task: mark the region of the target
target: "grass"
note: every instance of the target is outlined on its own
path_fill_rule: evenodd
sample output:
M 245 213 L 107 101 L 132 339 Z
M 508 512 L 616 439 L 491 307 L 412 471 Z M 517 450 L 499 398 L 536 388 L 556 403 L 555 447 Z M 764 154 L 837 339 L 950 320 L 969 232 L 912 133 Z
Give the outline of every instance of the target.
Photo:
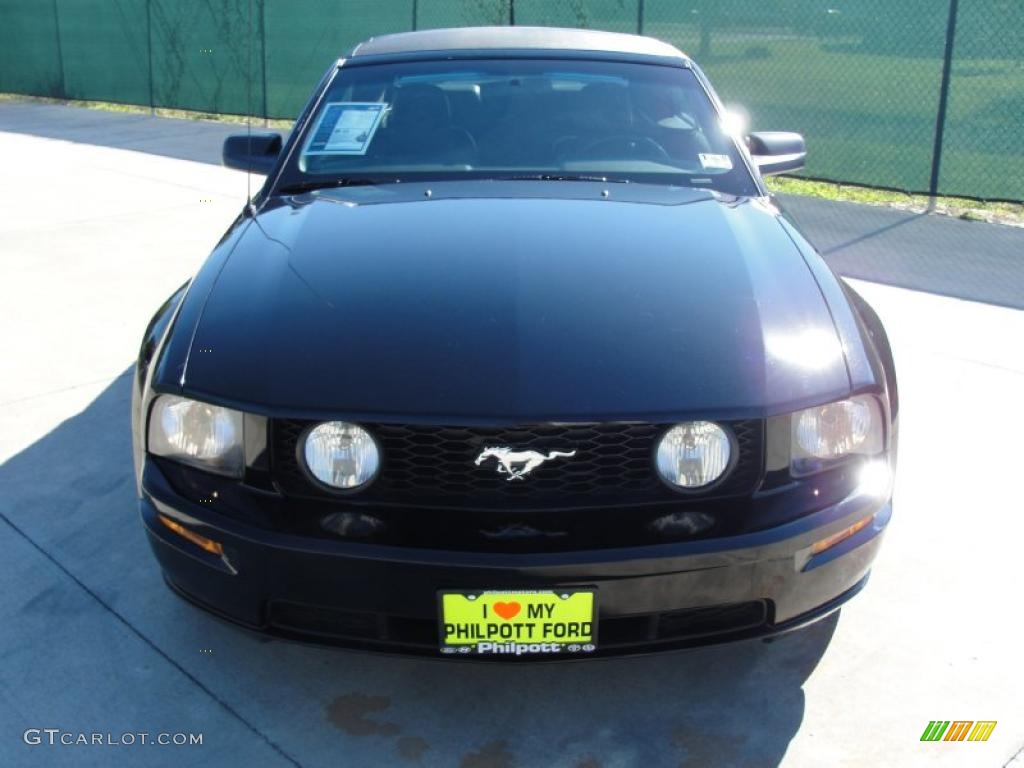
M 851 184 L 808 180 L 795 177 L 768 177 L 767 182 L 772 192 L 873 205 L 877 205 L 918 212 L 929 210 L 929 197 Z M 68 100 L 0 93 L 0 102 L 27 101 L 67 105 L 107 111 L 181 119 L 206 120 L 244 125 L 249 121 L 245 116 L 220 114 L 174 109 L 156 108 L 151 110 L 147 107 L 107 102 Z M 938 197 L 931 209 L 932 213 L 970 220 L 1024 227 L 1024 204 L 997 202 L 987 202 L 955 197 Z M 285 131 L 290 130 L 294 121 L 252 118 L 252 125 Z
M 977 201 L 972 199 L 942 196 L 935 198 L 933 206 L 928 196 L 908 194 L 896 191 L 839 183 L 808 180 L 795 177 L 768 177 L 767 184 L 773 192 L 888 207 L 917 212 L 929 211 L 935 214 L 955 217 L 960 219 L 1024 227 L 1024 204 L 1014 203 Z
M 746 106 L 753 130 L 797 130 L 806 136 L 809 148 L 808 173 L 817 178 L 839 178 L 859 184 L 919 190 L 928 189 L 942 66 L 945 15 L 921 12 L 928 0 L 898 3 L 869 0 L 837 4 L 873 16 L 864 35 L 815 34 L 799 27 L 799 19 L 781 14 L 779 29 L 731 28 L 713 29 L 706 50 L 701 51 L 699 24 L 681 22 L 676 2 L 648 2 L 649 34 L 665 39 L 695 55 L 725 102 Z M 1024 155 L 1019 150 L 1024 137 L 1019 116 L 1024 105 L 1024 65 L 1003 46 L 989 58 L 979 51 L 979 42 L 1009 41 L 1020 25 L 997 26 L 999 16 L 981 19 L 983 9 L 997 6 L 996 0 L 980 0 L 964 11 L 953 67 L 945 129 L 940 190 L 1019 201 L 1024 177 Z M 876 43 L 886 24 L 892 27 L 891 37 L 906 42 L 906 50 Z M 1019 18 L 1019 2 L 999 4 L 1008 18 Z
M 249 117 L 242 115 L 234 115 L 158 107 L 154 108 L 130 104 L 96 101 L 73 100 L 5 93 L 0 93 L 0 102 L 27 101 L 37 103 L 55 104 L 79 107 L 104 111 L 130 114 L 149 115 L 167 118 L 211 121 L 245 125 L 251 121 Z M 268 127 L 274 130 L 288 131 L 292 128 L 294 121 L 274 119 L 268 120 L 254 116 L 251 120 L 253 127 Z

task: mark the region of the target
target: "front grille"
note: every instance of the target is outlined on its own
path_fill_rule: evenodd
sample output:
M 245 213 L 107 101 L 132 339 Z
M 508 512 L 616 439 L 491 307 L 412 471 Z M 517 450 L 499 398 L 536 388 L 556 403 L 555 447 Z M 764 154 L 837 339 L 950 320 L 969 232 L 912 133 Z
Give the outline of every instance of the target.
M 692 608 L 670 612 L 599 618 L 597 635 L 599 651 L 614 653 L 666 645 L 693 643 L 760 633 L 771 625 L 771 603 L 764 599 L 747 602 Z M 415 618 L 365 612 L 352 612 L 279 600 L 268 603 L 267 622 L 269 629 L 291 636 L 309 637 L 328 642 L 400 649 L 413 652 L 436 653 L 439 634 L 437 619 Z
M 410 506 L 542 509 L 681 501 L 685 497 L 661 483 L 652 464 L 656 442 L 671 424 L 593 423 L 589 424 L 543 424 L 503 428 L 370 424 L 364 425 L 380 443 L 382 458 L 379 476 L 366 490 L 339 498 L 347 502 L 400 504 Z M 275 480 L 285 494 L 303 497 L 335 497 L 310 480 L 299 464 L 298 440 L 312 422 L 292 420 L 273 421 L 272 468 Z M 759 420 L 727 422 L 737 439 L 739 454 L 737 464 L 724 482 L 701 496 L 714 497 L 752 493 L 762 474 L 763 426 Z M 505 446 L 518 450 L 577 451 L 573 457 L 548 460 L 522 480 L 511 480 L 496 471 L 496 460 L 492 458 L 477 467 L 474 462 L 484 447 Z

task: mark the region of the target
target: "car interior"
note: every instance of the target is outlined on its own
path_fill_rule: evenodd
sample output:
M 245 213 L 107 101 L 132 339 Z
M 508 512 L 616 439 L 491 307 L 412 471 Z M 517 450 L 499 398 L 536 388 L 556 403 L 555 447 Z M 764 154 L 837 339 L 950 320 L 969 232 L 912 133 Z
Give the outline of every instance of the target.
M 723 152 L 721 137 L 710 138 L 701 126 L 717 124 L 709 105 L 689 96 L 684 88 L 667 88 L 659 84 L 633 83 L 617 77 L 486 76 L 424 82 L 422 77 L 392 82 L 355 85 L 328 100 L 385 103 L 389 105 L 364 157 L 304 156 L 304 170 L 309 173 L 327 173 L 349 168 L 401 168 L 433 166 L 473 169 L 536 169 L 575 170 L 615 163 L 615 168 L 708 173 L 699 160 L 700 153 Z

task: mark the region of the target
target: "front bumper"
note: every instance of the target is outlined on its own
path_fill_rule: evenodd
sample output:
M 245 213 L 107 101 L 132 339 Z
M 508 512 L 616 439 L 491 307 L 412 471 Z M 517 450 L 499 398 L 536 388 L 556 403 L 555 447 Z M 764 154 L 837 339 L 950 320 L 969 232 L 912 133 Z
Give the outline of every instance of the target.
M 157 472 L 146 471 L 140 509 L 150 542 L 170 586 L 193 603 L 232 622 L 278 637 L 365 649 L 438 656 L 437 591 L 444 589 L 549 589 L 596 586 L 598 598 L 598 656 L 637 653 L 777 634 L 807 624 L 830 613 L 863 586 L 892 512 L 889 500 L 855 493 L 831 506 L 775 528 L 724 538 L 629 548 L 538 554 L 487 554 L 404 548 L 287 535 L 249 526 L 180 497 Z M 223 554 L 210 554 L 158 522 L 158 513 L 222 545 Z M 811 555 L 811 545 L 869 516 L 872 522 L 821 554 Z

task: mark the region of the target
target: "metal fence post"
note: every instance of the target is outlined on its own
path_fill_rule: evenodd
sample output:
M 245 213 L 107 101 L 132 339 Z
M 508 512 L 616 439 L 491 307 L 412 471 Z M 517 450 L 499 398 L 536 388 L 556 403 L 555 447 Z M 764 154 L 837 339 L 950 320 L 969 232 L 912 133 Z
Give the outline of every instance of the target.
M 946 34 L 944 57 L 936 121 L 929 188 L 929 210 L 934 209 L 938 190 L 941 165 L 941 159 L 946 118 L 954 46 L 957 21 L 958 5 L 959 0 L 950 0 Z
M 643 34 L 644 22 L 645 4 L 644 0 L 638 0 L 637 19 L 637 34 L 641 35 Z
M 515 0 L 509 0 L 509 22 L 510 26 L 515 26 Z
M 155 102 L 153 72 L 153 52 L 152 29 L 152 0 L 146 0 L 146 20 L 147 42 L 149 104 L 151 116 L 155 114 Z
M 417 28 L 418 18 L 418 0 L 412 0 L 412 29 L 414 32 Z
M 59 17 L 57 0 L 53 0 L 52 6 L 55 25 L 55 32 L 57 53 L 59 72 L 59 96 L 62 100 L 67 98 L 61 38 Z
M 266 37 L 265 18 L 265 10 L 266 0 L 259 0 L 259 33 L 261 41 L 261 71 L 262 93 L 261 108 L 264 121 L 264 127 L 268 127 L 268 119 L 267 74 Z

